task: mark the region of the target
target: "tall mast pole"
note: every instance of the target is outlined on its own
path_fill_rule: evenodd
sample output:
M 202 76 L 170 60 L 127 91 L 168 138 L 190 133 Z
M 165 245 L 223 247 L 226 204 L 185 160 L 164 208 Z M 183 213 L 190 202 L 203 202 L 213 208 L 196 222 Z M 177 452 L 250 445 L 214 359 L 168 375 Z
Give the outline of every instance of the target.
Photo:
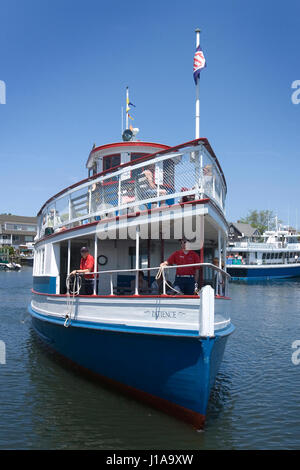
M 196 86 L 196 98 L 195 119 L 195 139 L 201 138 L 200 137 L 200 75 L 199 75 Z M 200 47 L 200 29 L 195 29 L 196 35 L 196 50 L 199 45 Z
M 128 109 L 129 105 L 128 107 L 129 103 L 129 94 L 128 85 L 126 88 L 126 129 L 128 129 Z

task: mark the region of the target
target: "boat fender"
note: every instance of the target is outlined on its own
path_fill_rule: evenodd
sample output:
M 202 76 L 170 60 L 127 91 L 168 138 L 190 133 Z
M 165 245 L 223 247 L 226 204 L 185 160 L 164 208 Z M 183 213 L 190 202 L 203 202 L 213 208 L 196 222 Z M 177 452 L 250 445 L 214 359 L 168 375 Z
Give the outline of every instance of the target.
M 107 256 L 103 255 L 99 255 L 97 258 L 98 265 L 102 266 L 106 265 L 108 260 Z

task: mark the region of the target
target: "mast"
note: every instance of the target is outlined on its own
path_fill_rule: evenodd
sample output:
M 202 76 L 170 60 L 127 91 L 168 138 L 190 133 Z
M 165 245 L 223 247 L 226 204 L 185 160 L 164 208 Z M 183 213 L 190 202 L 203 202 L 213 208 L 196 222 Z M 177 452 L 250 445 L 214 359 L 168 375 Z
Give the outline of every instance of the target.
M 128 120 L 129 104 L 129 94 L 128 85 L 126 88 L 126 129 L 128 129 Z
M 196 85 L 196 95 L 195 116 L 195 139 L 196 139 L 200 138 L 200 74 L 199 76 Z M 196 35 L 196 50 L 200 45 L 200 29 L 195 29 Z

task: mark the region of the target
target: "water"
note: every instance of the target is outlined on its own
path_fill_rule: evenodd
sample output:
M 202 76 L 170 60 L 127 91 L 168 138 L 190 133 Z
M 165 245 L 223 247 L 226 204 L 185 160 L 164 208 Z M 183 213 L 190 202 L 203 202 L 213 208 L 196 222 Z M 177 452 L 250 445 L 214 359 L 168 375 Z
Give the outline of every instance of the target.
M 21 272 L 0 272 L 0 339 L 6 344 L 6 364 L 0 364 L 0 396 L 1 410 L 0 433 L 0 449 L 103 449 L 108 450 L 137 449 L 298 449 L 300 444 L 299 407 L 300 367 L 292 363 L 292 342 L 300 339 L 300 280 L 248 285 L 231 284 L 232 308 L 231 318 L 237 329 L 228 341 L 224 359 L 209 403 L 205 431 L 197 432 L 185 424 L 139 403 L 77 373 L 44 349 L 31 327 L 27 307 L 30 297 L 32 268 L 23 268 Z

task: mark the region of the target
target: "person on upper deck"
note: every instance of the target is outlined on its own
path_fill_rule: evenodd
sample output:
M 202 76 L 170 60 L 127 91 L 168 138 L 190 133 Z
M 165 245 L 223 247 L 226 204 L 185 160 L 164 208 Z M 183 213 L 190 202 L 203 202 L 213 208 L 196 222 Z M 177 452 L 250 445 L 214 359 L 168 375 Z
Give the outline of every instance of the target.
M 195 283 L 198 283 L 199 277 L 199 267 L 195 266 L 187 267 L 178 267 L 176 270 L 176 276 L 174 284 L 174 288 L 179 287 L 181 291 L 184 295 L 193 295 L 195 291 Z M 176 265 L 178 266 L 183 265 L 200 263 L 200 259 L 199 255 L 195 252 L 189 249 L 187 245 L 187 241 L 184 237 L 181 241 L 181 249 L 176 251 L 165 261 L 159 265 L 162 267 L 170 265 Z
M 146 198 L 151 198 L 160 195 L 158 196 L 166 195 L 167 193 L 166 189 L 163 188 L 161 184 L 159 188 L 155 182 L 154 177 L 155 169 L 155 165 L 150 165 L 140 173 L 138 184 L 139 184 L 140 197 L 143 199 Z

